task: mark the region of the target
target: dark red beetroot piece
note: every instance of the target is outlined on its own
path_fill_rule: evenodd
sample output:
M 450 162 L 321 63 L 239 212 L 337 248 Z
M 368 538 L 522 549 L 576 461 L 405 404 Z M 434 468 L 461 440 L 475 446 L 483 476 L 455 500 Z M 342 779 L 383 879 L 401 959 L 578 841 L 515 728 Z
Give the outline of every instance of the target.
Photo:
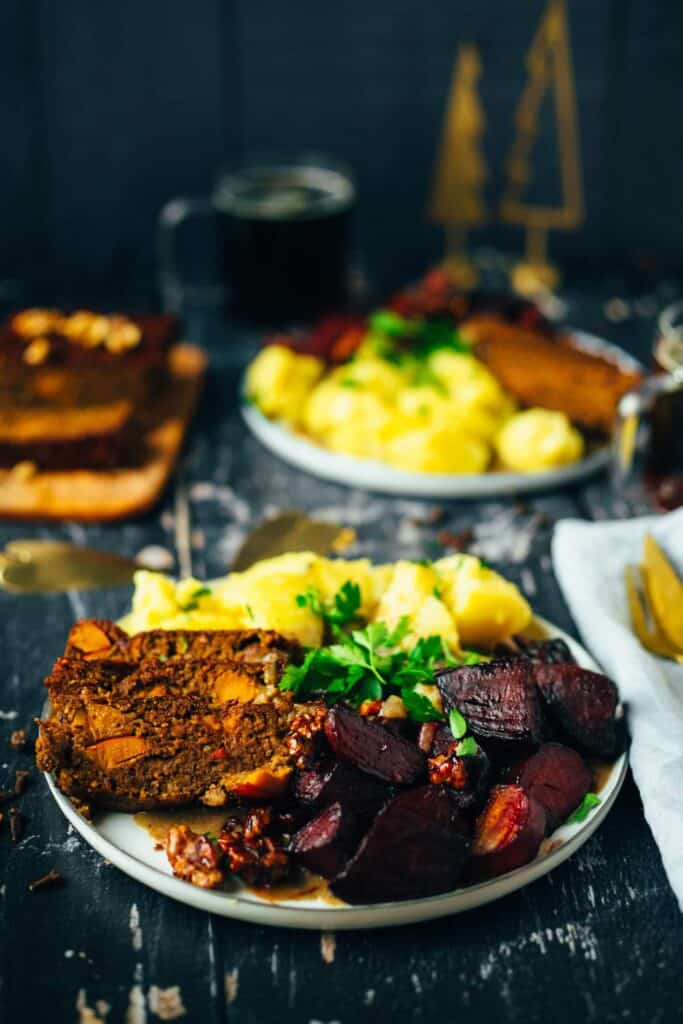
M 339 874 L 344 868 L 357 846 L 362 832 L 357 819 L 339 803 L 334 803 L 327 807 L 293 836 L 289 850 L 307 869 L 329 879 Z
M 372 778 L 350 764 L 329 759 L 324 759 L 308 769 L 298 772 L 294 784 L 294 792 L 297 799 L 307 805 L 317 808 L 323 808 L 337 802 L 361 820 L 369 822 L 379 808 L 392 794 L 390 787 L 378 779 Z
M 517 783 L 544 808 L 546 815 L 546 827 L 549 834 L 564 822 L 581 801 L 592 785 L 592 773 L 579 753 L 561 744 L 552 742 L 543 744 L 533 756 L 515 765 L 510 772 L 510 781 Z
M 519 636 L 514 636 L 513 639 L 516 649 L 535 664 L 575 664 L 575 661 L 566 642 L 561 637 L 542 641 L 535 641 Z
M 380 812 L 344 871 L 330 884 L 333 893 L 350 904 L 373 903 L 426 897 L 452 890 L 460 877 L 470 843 L 468 828 L 453 805 L 449 792 L 445 787 L 422 786 L 397 794 Z
M 332 749 L 340 760 L 353 764 L 364 772 L 390 783 L 408 785 L 421 781 L 426 777 L 426 758 L 416 744 L 386 729 L 382 725 L 364 718 L 348 707 L 337 703 L 328 713 L 325 725 L 325 734 Z
M 448 711 L 455 707 L 466 719 L 469 729 L 477 740 L 493 740 L 500 748 L 525 747 L 532 749 L 540 743 L 542 736 L 541 710 L 531 662 L 515 657 L 472 665 L 465 665 L 437 672 L 436 681 Z
M 527 863 L 535 857 L 545 834 L 546 821 L 544 808 L 519 785 L 503 785 L 494 787 L 487 803 L 476 823 L 474 843 L 465 870 L 466 878 L 474 883 L 495 877 Z
M 617 729 L 615 716 L 618 699 L 616 687 L 608 677 L 571 664 L 549 665 L 533 665 L 535 678 L 549 716 L 571 743 L 587 752 L 604 757 L 612 757 L 617 749 Z

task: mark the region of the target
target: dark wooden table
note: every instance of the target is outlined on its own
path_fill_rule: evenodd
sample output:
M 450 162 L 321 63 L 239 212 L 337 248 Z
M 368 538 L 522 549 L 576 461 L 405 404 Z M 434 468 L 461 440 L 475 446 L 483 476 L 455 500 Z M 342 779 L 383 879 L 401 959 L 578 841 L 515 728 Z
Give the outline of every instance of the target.
M 322 934 L 263 928 L 198 912 L 147 889 L 107 863 L 68 826 L 35 768 L 20 806 L 27 819 L 24 838 L 13 845 L 6 824 L 0 827 L 0 1021 L 136 1023 L 175 1019 L 182 1009 L 190 1022 L 361 1022 L 413 1020 L 543 1022 L 680 1021 L 683 933 L 680 916 L 630 776 L 603 827 L 572 859 L 529 887 L 488 906 L 448 919 L 395 930 Z M 377 559 L 428 557 L 438 551 L 437 528 L 414 524 L 430 504 L 379 497 L 318 481 L 279 462 L 246 433 L 235 408 L 236 374 L 247 348 L 244 337 L 228 337 L 211 317 L 190 315 L 187 334 L 213 351 L 213 369 L 183 464 L 161 507 L 144 520 L 108 527 L 0 525 L 0 540 L 31 536 L 61 537 L 132 555 L 152 544 L 171 552 L 176 570 L 207 578 L 225 572 L 242 537 L 265 514 L 279 508 L 300 507 L 348 523 L 358 531 L 355 552 Z M 613 497 L 604 478 L 585 485 L 521 501 L 453 502 L 445 505 L 447 529 L 474 528 L 479 553 L 521 585 L 538 612 L 577 635 L 550 568 L 549 544 L 554 521 L 563 516 L 598 518 L 638 514 L 646 509 L 639 495 Z M 80 615 L 120 615 L 127 607 L 131 591 L 127 587 L 40 597 L 15 597 L 0 593 L 2 667 L 0 671 L 0 789 L 13 780 L 15 768 L 32 768 L 32 753 L 13 751 L 9 732 L 23 726 L 35 737 L 34 719 L 44 702 L 41 680 L 61 650 L 69 623 Z M 605 300 L 626 294 L 617 280 L 582 295 L 568 294 L 570 320 L 587 330 L 599 330 L 643 355 L 651 338 L 656 307 L 672 295 L 673 287 L 630 298 L 630 316 L 619 324 L 604 318 Z M 29 895 L 27 884 L 54 866 L 65 875 L 64 886 Z

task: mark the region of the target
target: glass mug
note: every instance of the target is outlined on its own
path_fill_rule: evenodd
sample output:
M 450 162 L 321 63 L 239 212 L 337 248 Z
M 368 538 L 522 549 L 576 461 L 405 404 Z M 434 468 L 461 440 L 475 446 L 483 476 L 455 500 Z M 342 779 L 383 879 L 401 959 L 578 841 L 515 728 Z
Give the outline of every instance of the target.
M 617 482 L 622 486 L 627 479 L 638 477 L 656 508 L 665 511 L 683 505 L 683 300 L 665 309 L 659 319 L 654 349 L 655 374 L 647 378 L 639 387 L 624 395 L 619 403 L 615 433 L 615 466 Z
M 256 160 L 218 175 L 211 198 L 174 198 L 162 208 L 158 228 L 158 249 L 161 288 L 167 305 L 175 309 L 184 301 L 225 301 L 233 317 L 241 321 L 275 327 L 310 321 L 323 313 L 341 308 L 346 301 L 350 275 L 350 222 L 357 191 L 350 172 L 340 164 L 320 156 L 303 156 L 296 159 Z M 179 268 L 177 228 L 195 217 L 211 218 L 215 232 L 221 277 L 219 287 L 205 288 L 185 284 Z

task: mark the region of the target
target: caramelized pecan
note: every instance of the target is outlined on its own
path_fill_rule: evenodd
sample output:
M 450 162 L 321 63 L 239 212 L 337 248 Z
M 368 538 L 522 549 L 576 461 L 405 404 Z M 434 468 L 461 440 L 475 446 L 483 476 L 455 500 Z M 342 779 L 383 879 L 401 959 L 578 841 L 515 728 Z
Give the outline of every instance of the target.
M 227 820 L 218 838 L 218 845 L 226 858 L 228 870 L 232 873 L 240 876 L 246 884 L 260 886 L 269 886 L 283 879 L 288 875 L 290 867 L 289 857 L 284 848 L 282 837 L 278 834 L 276 818 L 271 807 L 254 808 L 246 817 L 243 822 L 236 818 L 231 818 Z
M 464 758 L 457 755 L 457 744 L 453 743 L 449 748 L 447 753 L 438 754 L 428 759 L 429 778 L 431 783 L 445 785 L 457 790 L 465 789 L 468 783 L 468 775 Z
M 205 835 L 198 834 L 186 825 L 179 825 L 171 828 L 167 834 L 164 846 L 169 862 L 176 876 L 201 888 L 216 888 L 224 879 L 224 873 L 221 867 L 221 853 Z
M 298 769 L 307 767 L 316 751 L 317 741 L 322 732 L 327 714 L 327 709 L 324 704 L 310 706 L 308 711 L 303 711 L 292 719 L 285 741 L 285 748 Z

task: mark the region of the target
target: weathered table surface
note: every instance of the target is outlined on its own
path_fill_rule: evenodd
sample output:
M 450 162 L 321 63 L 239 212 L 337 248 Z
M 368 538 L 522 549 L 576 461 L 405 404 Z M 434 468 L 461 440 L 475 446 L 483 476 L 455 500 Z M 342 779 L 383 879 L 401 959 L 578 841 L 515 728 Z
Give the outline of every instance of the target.
M 488 906 L 450 919 L 387 931 L 328 934 L 262 928 L 201 913 L 148 890 L 104 861 L 68 826 L 35 769 L 21 807 L 27 818 L 24 839 L 12 845 L 6 825 L 0 827 L 0 1020 L 107 1022 L 133 1024 L 173 1018 L 183 1010 L 191 1022 L 360 1022 L 386 1020 L 559 1021 L 671 1021 L 680 1019 L 683 927 L 630 776 L 603 827 L 572 859 L 529 887 Z M 224 572 L 244 534 L 265 514 L 280 508 L 301 507 L 355 527 L 359 539 L 353 552 L 380 559 L 429 556 L 435 553 L 437 528 L 414 525 L 429 504 L 383 498 L 321 482 L 283 465 L 248 436 L 235 410 L 236 369 L 245 351 L 206 318 L 196 315 L 188 323 L 188 336 L 214 350 L 214 367 L 183 465 L 159 510 L 142 520 L 110 527 L 0 525 L 2 541 L 27 535 L 66 538 L 133 555 L 151 544 L 173 553 L 176 570 L 207 578 Z M 478 552 L 518 582 L 541 614 L 577 635 L 551 571 L 549 544 L 554 520 L 566 516 L 597 518 L 638 514 L 646 509 L 640 500 L 612 496 L 605 479 L 522 502 L 447 503 L 444 528 L 474 527 Z M 0 789 L 12 780 L 15 767 L 32 767 L 32 754 L 12 751 L 10 730 L 25 726 L 35 736 L 33 721 L 44 701 L 41 680 L 62 648 L 66 631 L 74 617 L 89 614 L 117 616 L 127 607 L 131 591 L 125 587 L 42 597 L 13 597 L 0 592 L 2 668 L 0 672 Z M 642 296 L 620 326 L 602 319 L 603 303 L 618 285 L 608 283 L 591 299 L 570 297 L 569 316 L 577 326 L 605 333 L 643 355 L 651 335 L 655 308 L 668 294 Z M 66 878 L 64 886 L 29 895 L 27 884 L 56 866 Z

